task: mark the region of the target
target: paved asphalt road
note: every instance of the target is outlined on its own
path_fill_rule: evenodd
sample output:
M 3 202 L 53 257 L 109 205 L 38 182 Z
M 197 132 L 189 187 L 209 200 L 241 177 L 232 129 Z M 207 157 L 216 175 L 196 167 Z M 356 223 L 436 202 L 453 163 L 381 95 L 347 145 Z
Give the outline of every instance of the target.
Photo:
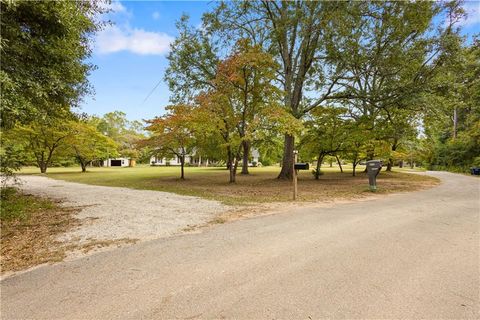
M 151 241 L 51 266 L 44 267 L 4 280 L 1 285 L 1 318 L 134 319 L 167 318 L 227 318 L 272 319 L 345 318 L 368 319 L 377 318 L 479 319 L 479 241 L 480 179 L 446 173 L 431 173 L 444 181 L 441 186 L 421 192 L 389 196 L 380 200 L 338 205 L 333 208 L 300 208 L 291 212 L 256 218 L 216 226 L 201 233 Z

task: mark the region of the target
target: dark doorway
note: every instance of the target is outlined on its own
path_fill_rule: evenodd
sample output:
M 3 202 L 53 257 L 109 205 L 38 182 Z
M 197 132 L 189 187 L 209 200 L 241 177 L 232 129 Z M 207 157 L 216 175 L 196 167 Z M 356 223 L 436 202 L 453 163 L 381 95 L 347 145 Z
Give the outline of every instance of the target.
M 110 165 L 113 166 L 121 166 L 122 162 L 121 160 L 111 160 L 111 161 Z

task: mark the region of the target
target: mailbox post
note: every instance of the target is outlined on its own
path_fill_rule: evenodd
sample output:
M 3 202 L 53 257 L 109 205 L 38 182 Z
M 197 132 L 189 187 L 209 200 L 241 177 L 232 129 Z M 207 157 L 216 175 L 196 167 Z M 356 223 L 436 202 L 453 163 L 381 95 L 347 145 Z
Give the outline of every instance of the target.
M 297 196 L 297 171 L 295 167 L 296 162 L 297 162 L 298 155 L 298 151 L 296 150 L 293 151 L 294 156 L 293 167 L 293 200 L 296 200 Z
M 293 172 L 293 200 L 296 200 L 297 196 L 297 180 L 298 170 L 309 170 L 309 163 L 297 163 L 298 157 L 298 151 L 294 150 Z
M 366 162 L 367 169 L 367 173 L 369 180 L 370 191 L 375 192 L 377 188 L 376 187 L 376 178 L 380 171 L 381 171 L 382 165 L 382 161 L 378 160 L 371 160 Z

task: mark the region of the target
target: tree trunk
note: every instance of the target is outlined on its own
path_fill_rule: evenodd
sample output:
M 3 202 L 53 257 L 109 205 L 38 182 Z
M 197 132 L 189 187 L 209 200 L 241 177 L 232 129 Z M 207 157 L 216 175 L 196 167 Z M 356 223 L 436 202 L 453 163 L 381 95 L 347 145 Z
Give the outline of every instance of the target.
M 343 168 L 341 164 L 341 162 L 338 156 L 336 154 L 335 156 L 340 169 L 341 173 L 343 173 Z
M 227 170 L 230 170 L 232 167 L 232 155 L 231 151 L 227 151 L 227 160 L 228 158 L 227 165 Z
M 294 137 L 290 135 L 286 134 L 285 136 L 284 143 L 284 152 L 282 162 L 282 168 L 280 173 L 278 177 L 278 179 L 293 179 L 293 161 L 294 141 Z
M 242 144 L 243 152 L 243 156 L 242 169 L 241 174 L 249 174 L 248 165 L 249 156 L 250 150 L 250 143 L 247 141 L 243 141 Z
M 51 146 L 53 147 L 49 148 L 49 152 L 46 161 L 42 162 L 44 163 L 44 168 L 42 173 L 46 173 L 48 167 L 51 162 L 53 154 L 53 153 L 56 148 L 55 146 Z M 42 157 L 43 159 L 43 156 Z
M 229 182 L 231 183 L 235 183 L 235 178 L 234 166 L 232 165 L 233 157 L 233 156 L 230 145 L 227 148 L 227 167 L 229 171 Z
M 315 179 L 318 180 L 320 175 L 321 165 L 322 164 L 324 155 L 321 152 L 318 157 L 316 168 L 315 175 Z
M 181 175 L 180 179 L 182 180 L 186 179 L 184 177 L 184 169 L 185 159 L 185 155 L 183 155 L 180 157 L 181 167 Z
M 81 167 L 81 171 L 82 173 L 86 172 L 86 169 L 88 162 L 83 160 L 82 158 L 77 155 L 77 159 L 79 162 Z
M 42 173 L 46 173 L 47 168 L 47 164 L 46 164 L 44 152 L 40 153 L 42 154 L 35 154 L 37 164 L 41 172 Z
M 231 169 L 232 157 L 232 156 L 231 152 L 229 148 L 227 148 L 227 160 L 226 169 L 229 170 Z
M 358 163 L 357 161 L 357 157 L 356 156 L 353 160 L 352 165 L 353 167 L 352 176 L 354 176 L 355 178 L 356 174 L 356 167 Z
M 231 183 L 235 183 L 236 181 L 236 171 L 238 162 L 239 161 L 235 159 L 234 161 L 235 163 L 233 166 L 231 163 L 230 167 L 230 171 L 229 169 L 230 174 L 230 178 L 229 182 Z
M 389 157 L 387 165 L 387 167 L 386 171 L 388 171 L 388 172 L 392 171 L 393 163 L 393 158 L 391 157 Z M 397 147 L 397 144 L 398 142 L 396 138 L 391 148 L 393 152 L 396 151 Z
M 388 172 L 392 171 L 393 164 L 393 160 L 394 159 L 390 158 L 388 160 L 386 171 Z
M 236 175 L 238 167 L 238 160 L 240 157 L 237 153 L 237 155 L 238 156 L 234 157 L 233 170 L 234 181 L 232 182 L 236 182 Z
M 231 183 L 235 183 L 235 177 L 234 170 L 233 166 L 230 166 L 229 173 L 229 182 Z

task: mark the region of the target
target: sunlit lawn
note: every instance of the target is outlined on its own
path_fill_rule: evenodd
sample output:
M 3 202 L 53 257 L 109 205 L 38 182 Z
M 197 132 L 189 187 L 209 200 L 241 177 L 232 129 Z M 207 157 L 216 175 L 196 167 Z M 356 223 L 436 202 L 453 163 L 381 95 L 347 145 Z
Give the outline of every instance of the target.
M 272 167 L 250 168 L 250 175 L 237 175 L 237 183 L 231 185 L 228 181 L 228 171 L 224 168 L 208 167 L 185 167 L 185 181 L 180 180 L 180 167 L 163 167 L 139 166 L 131 168 L 89 168 L 87 173 L 81 173 L 79 167 L 63 168 L 49 168 L 47 176 L 56 179 L 96 185 L 111 186 L 164 191 L 218 200 L 228 204 L 245 204 L 259 202 L 290 201 L 292 196 L 292 185 L 291 181 L 276 180 L 280 167 Z M 323 174 L 319 180 L 314 180 L 310 171 L 300 171 L 298 186 L 299 200 L 308 201 L 328 201 L 364 197 L 369 194 L 367 176 L 363 172 L 364 166 L 357 167 L 357 177 L 352 177 L 350 166 L 344 166 L 344 173 L 340 173 L 338 167 L 322 167 Z M 388 172 L 382 171 L 378 178 L 378 193 L 385 193 L 409 191 L 420 189 L 437 184 L 438 180 L 431 177 L 398 172 Z M 38 168 L 29 167 L 22 169 L 21 174 L 39 174 Z

